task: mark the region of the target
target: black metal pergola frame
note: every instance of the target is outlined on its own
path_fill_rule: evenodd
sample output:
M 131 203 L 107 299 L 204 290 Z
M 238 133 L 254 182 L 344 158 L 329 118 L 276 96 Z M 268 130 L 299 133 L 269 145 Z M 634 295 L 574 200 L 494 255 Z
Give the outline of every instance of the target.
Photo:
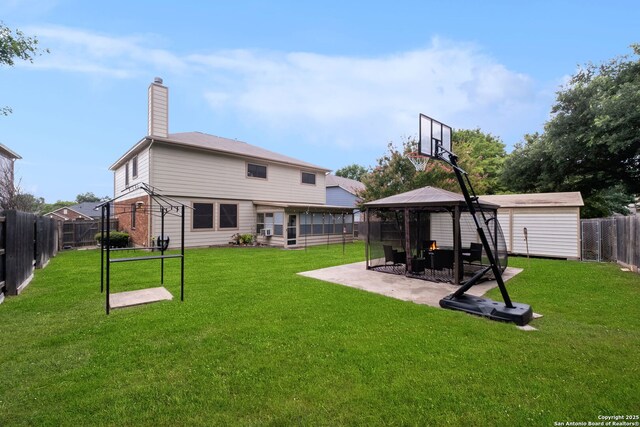
M 185 211 L 185 207 L 193 210 L 193 208 L 162 194 L 155 188 L 145 183 L 138 183 L 123 190 L 122 194 L 101 204 L 96 207 L 101 209 L 101 282 L 100 289 L 102 294 L 106 289 L 105 308 L 106 314 L 110 314 L 111 277 L 110 273 L 111 263 L 117 263 L 150 260 L 160 260 L 160 284 L 164 286 L 164 259 L 180 259 L 180 300 L 184 302 L 184 264 Z M 142 208 L 142 211 L 161 218 L 161 232 L 158 237 L 156 246 L 150 246 L 127 248 L 111 248 L 110 233 L 111 206 L 115 206 L 115 202 L 140 189 L 149 196 L 152 202 L 148 207 Z M 167 215 L 181 217 L 180 254 L 173 254 L 165 255 L 169 241 L 165 234 L 165 219 Z M 161 255 L 150 255 L 122 258 L 111 258 L 111 253 L 125 250 L 159 250 Z M 132 213 L 125 209 L 122 213 Z
M 402 237 L 403 249 L 406 255 L 405 274 L 411 276 L 412 268 L 414 249 L 411 236 L 414 231 L 411 226 L 412 221 L 412 214 L 446 212 L 452 215 L 452 236 L 454 257 L 453 276 L 453 284 L 458 285 L 463 284 L 462 245 L 461 219 L 462 213 L 469 212 L 468 207 L 463 195 L 432 187 L 426 187 L 419 189 L 371 202 L 365 204 L 367 228 L 367 243 L 365 253 L 368 269 L 370 258 L 369 249 L 371 236 L 370 221 L 374 213 L 401 212 L 404 223 L 399 228 L 403 229 L 405 233 Z M 490 203 L 481 203 L 483 209 L 492 213 L 496 219 L 498 206 Z M 497 253 L 498 243 L 496 239 L 493 243 L 493 248 Z M 496 229 L 494 235 L 497 235 L 498 221 L 493 223 Z M 507 265 L 501 265 L 502 270 Z

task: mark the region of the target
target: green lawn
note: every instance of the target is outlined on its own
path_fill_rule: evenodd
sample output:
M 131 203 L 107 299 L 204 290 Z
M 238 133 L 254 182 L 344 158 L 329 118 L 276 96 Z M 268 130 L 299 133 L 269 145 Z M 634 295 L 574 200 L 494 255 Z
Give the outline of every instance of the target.
M 522 332 L 514 326 L 455 312 L 422 306 L 298 276 L 296 272 L 362 260 L 363 244 L 350 244 L 343 255 L 342 245 L 316 247 L 303 251 L 244 248 L 187 250 L 185 303 L 177 300 L 104 313 L 104 295 L 99 292 L 99 251 L 62 252 L 37 274 L 23 294 L 0 305 L 0 425 L 145 425 L 288 424 L 335 425 L 341 424 L 478 425 L 551 425 L 555 422 L 598 421 L 598 415 L 640 414 L 640 275 L 622 272 L 616 265 L 531 259 L 511 259 L 511 264 L 526 270 L 507 284 L 514 301 L 529 303 L 545 317 L 532 322 L 539 332 Z M 114 264 L 112 288 L 114 292 L 158 285 L 159 265 L 156 261 Z M 167 260 L 167 288 L 179 297 L 178 261 Z M 500 299 L 497 289 L 490 296 Z

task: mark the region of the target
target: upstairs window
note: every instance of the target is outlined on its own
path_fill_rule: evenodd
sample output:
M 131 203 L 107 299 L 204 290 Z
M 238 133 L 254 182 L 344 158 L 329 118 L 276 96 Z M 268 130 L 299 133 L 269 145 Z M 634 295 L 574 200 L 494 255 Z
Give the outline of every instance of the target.
M 312 173 L 304 172 L 302 172 L 302 183 L 307 184 L 315 185 L 316 183 L 316 174 Z
M 138 174 L 138 156 L 134 156 L 132 160 L 132 178 L 137 178 Z
M 193 203 L 193 216 L 192 229 L 213 229 L 213 203 Z
M 267 177 L 267 168 L 265 165 L 261 165 L 249 163 L 247 165 L 247 177 L 266 179 Z
M 129 187 L 129 163 L 128 161 L 125 165 L 125 187 Z

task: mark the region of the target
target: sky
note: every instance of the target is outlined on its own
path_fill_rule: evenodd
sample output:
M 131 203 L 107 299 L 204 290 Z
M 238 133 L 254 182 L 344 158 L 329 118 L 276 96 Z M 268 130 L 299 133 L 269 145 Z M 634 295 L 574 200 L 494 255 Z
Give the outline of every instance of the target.
M 239 140 L 334 170 L 355 163 L 368 167 L 376 164 L 391 142 L 398 146 L 408 137 L 417 137 L 420 112 L 458 129 L 480 129 L 501 139 L 509 153 L 525 134 L 543 131 L 557 92 L 581 64 L 598 63 L 632 52 L 629 45 L 640 42 L 638 1 L 438 1 L 247 1 L 162 1 L 0 0 L 0 19 L 4 25 L 38 38 L 40 46 L 51 52 L 11 67 L 0 66 L 0 107 L 10 106 L 14 113 L 0 117 L 0 142 L 23 157 L 16 162 L 16 177 L 22 190 L 50 202 L 75 199 L 78 194 L 92 192 L 99 196 L 113 196 L 113 174 L 108 167 L 147 134 L 147 88 L 156 76 L 169 88 L 169 133 L 196 131 Z

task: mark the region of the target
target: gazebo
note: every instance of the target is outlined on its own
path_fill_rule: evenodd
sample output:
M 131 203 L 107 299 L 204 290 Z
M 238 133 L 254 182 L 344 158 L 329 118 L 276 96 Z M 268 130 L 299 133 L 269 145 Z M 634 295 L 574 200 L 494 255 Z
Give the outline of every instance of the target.
M 488 261 L 476 227 L 463 195 L 438 188 L 428 186 L 407 192 L 365 203 L 367 235 L 366 244 L 366 264 L 368 269 L 433 281 L 447 282 L 460 285 L 481 271 L 490 271 Z M 478 217 L 491 246 L 499 268 L 503 271 L 507 268 L 507 249 L 497 217 L 498 205 L 477 200 Z

